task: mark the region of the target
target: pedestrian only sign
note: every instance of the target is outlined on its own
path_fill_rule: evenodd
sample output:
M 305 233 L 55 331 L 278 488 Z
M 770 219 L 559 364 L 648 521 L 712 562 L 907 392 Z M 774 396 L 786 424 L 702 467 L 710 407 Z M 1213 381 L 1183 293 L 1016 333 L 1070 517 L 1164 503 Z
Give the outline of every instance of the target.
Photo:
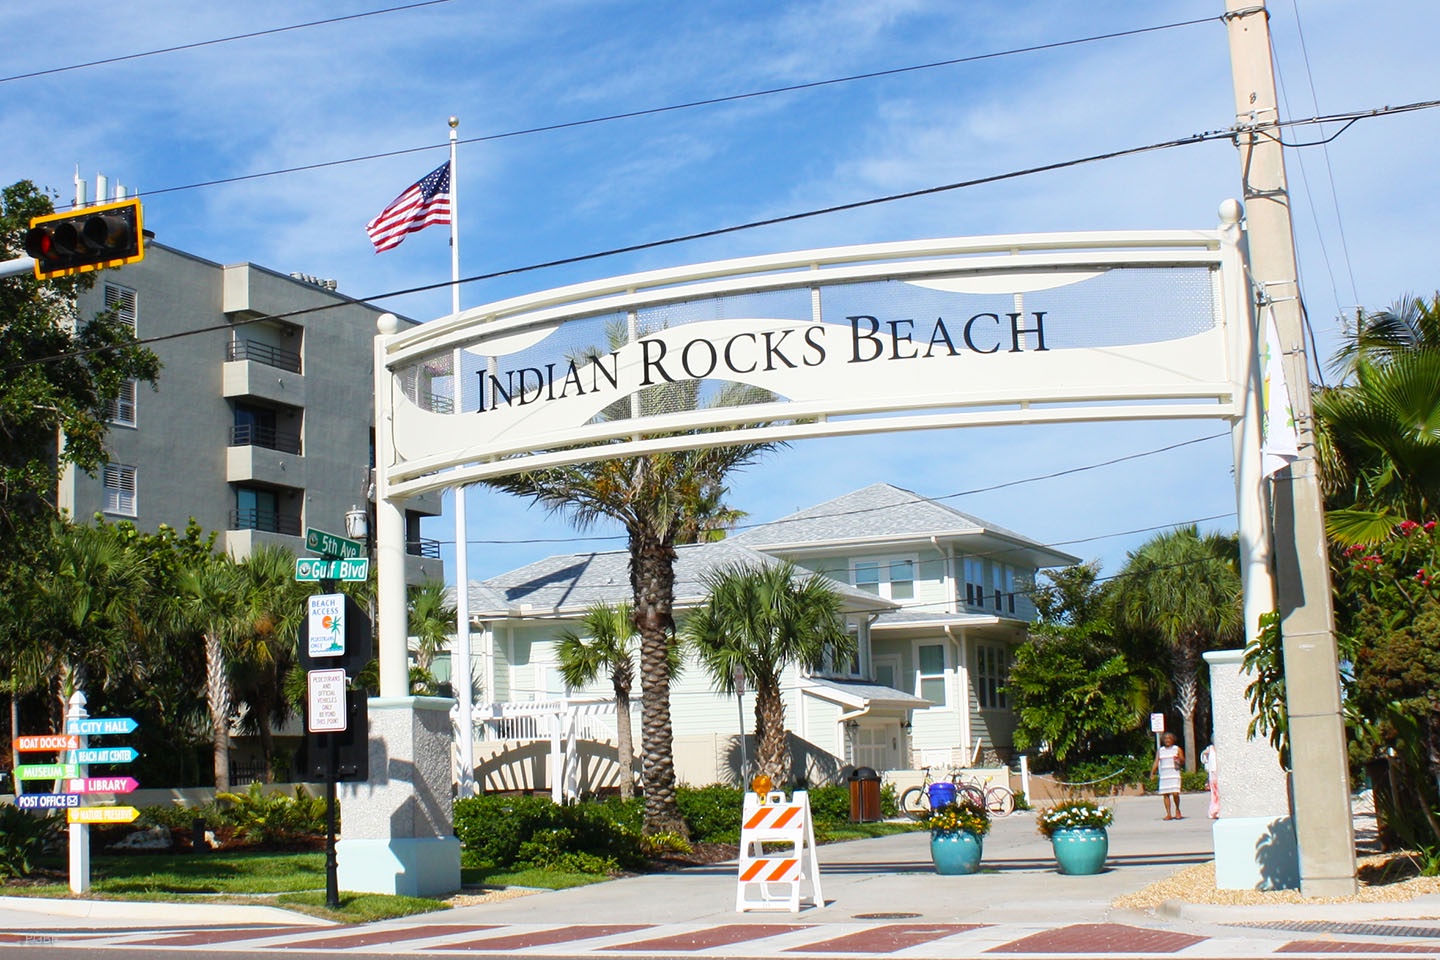
M 344 732 L 347 728 L 346 674 L 343 669 L 308 670 L 308 695 L 307 728 L 310 733 L 331 733 Z
M 342 657 L 345 652 L 346 625 L 345 620 L 345 598 L 343 594 L 321 594 L 308 597 L 308 653 L 310 657 Z

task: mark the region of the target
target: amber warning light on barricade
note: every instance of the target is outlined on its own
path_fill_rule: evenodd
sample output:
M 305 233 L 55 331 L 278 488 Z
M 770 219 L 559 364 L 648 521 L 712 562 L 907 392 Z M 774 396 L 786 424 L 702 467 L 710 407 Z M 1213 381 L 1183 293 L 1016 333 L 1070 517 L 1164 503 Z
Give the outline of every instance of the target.
M 25 252 L 35 260 L 35 275 L 39 280 L 59 277 L 137 262 L 144 257 L 142 218 L 140 200 L 133 199 L 33 218 L 25 238 Z

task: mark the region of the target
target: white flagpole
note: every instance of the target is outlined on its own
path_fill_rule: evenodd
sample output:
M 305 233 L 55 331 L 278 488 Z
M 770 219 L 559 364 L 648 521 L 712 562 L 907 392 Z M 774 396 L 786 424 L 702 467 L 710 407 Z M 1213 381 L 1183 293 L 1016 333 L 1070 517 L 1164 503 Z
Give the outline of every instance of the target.
M 462 486 L 454 490 L 456 634 L 451 667 L 452 688 L 457 702 L 456 733 L 458 797 L 475 796 L 473 737 L 472 675 L 468 593 L 468 553 L 466 488 Z M 460 282 L 457 149 L 459 118 L 449 117 L 450 235 L 452 277 L 452 314 L 460 311 Z M 463 414 L 463 349 L 455 348 L 452 377 L 453 413 Z

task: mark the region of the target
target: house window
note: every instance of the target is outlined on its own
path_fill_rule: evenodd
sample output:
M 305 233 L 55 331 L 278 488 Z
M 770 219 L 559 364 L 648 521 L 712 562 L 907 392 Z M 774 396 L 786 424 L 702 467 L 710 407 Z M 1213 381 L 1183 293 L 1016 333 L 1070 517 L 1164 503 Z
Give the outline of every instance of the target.
M 1004 571 L 1006 605 L 1008 613 L 1013 614 L 1016 612 L 1016 587 L 1015 572 L 1013 568 L 1007 566 Z
M 134 466 L 112 463 L 108 463 L 104 466 L 102 479 L 105 497 L 104 512 L 131 517 L 137 516 L 136 470 Z
M 245 529 L 276 533 L 281 532 L 278 498 L 274 491 L 243 487 L 238 487 L 235 492 L 236 498 L 236 509 L 234 529 Z
M 963 564 L 966 604 L 972 606 L 981 606 L 984 602 L 984 587 L 983 562 L 978 558 L 966 557 Z
M 104 289 L 104 304 L 107 311 L 113 310 L 118 320 L 125 324 L 133 334 L 138 334 L 136 291 L 116 284 L 106 282 Z
M 857 589 L 893 600 L 909 600 L 915 597 L 915 572 L 916 562 L 913 556 L 856 561 L 853 566 L 853 582 Z
M 1009 649 L 1001 645 L 989 644 L 977 644 L 974 679 L 977 705 L 984 710 L 1008 709 L 1008 699 L 1002 689 L 1008 680 L 1009 658 Z
M 947 705 L 944 646 L 940 644 L 922 645 L 917 648 L 917 653 L 919 680 L 917 687 L 917 695 L 929 701 L 935 706 L 943 706 Z
M 136 415 L 137 381 L 133 379 L 127 379 L 121 383 L 117 396 L 106 404 L 106 420 L 113 424 L 136 427 Z

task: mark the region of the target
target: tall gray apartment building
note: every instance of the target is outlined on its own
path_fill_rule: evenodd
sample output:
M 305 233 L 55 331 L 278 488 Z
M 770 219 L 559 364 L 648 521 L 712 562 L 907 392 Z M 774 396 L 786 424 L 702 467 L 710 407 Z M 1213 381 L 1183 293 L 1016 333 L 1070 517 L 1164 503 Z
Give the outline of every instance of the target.
M 129 382 L 109 412 L 108 462 L 93 476 L 71 469 L 60 479 L 59 506 L 82 524 L 98 512 L 111 521 L 130 520 L 145 531 L 166 523 L 182 531 L 191 516 L 207 531 L 218 531 L 217 546 L 241 560 L 262 543 L 280 544 L 304 557 L 307 527 L 345 534 L 345 512 L 368 503 L 374 458 L 373 341 L 380 309 L 337 293 L 332 282 L 287 275 L 248 263 L 221 265 L 151 241 L 141 262 L 99 273 L 92 289 L 79 295 L 80 318 L 115 307 L 142 339 L 187 334 L 150 345 L 164 364 L 156 386 Z M 421 537 L 421 518 L 440 513 L 439 495 L 411 499 L 407 512 L 407 582 L 443 578 L 438 542 Z

